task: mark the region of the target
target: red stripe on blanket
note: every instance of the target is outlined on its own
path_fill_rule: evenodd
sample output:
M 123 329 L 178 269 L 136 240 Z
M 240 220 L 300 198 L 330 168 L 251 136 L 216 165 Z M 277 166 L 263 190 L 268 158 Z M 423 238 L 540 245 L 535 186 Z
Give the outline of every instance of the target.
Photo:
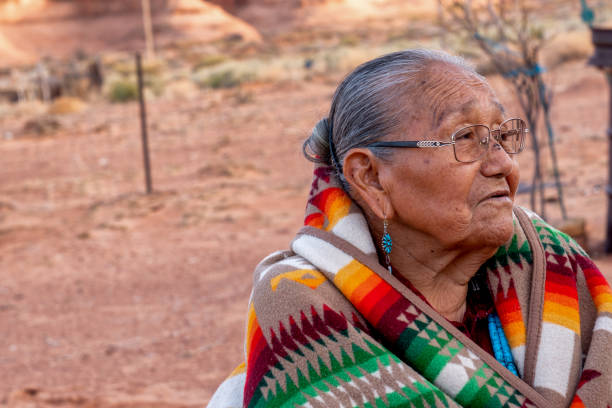
M 576 256 L 577 260 L 581 267 L 583 268 L 589 290 L 596 306 L 598 311 L 612 313 L 612 291 L 605 278 L 601 273 L 594 265 L 591 261 L 581 256 Z
M 551 290 L 554 290 L 559 293 L 566 291 L 570 294 L 575 292 L 576 283 L 574 275 L 570 276 L 563 274 L 558 273 L 551 270 L 547 270 L 546 279 L 546 286 L 551 285 Z
M 308 215 L 305 219 L 304 224 L 308 226 L 310 226 L 321 229 L 324 225 L 325 219 L 324 215 L 321 213 L 315 213 Z
M 545 286 L 545 290 L 546 296 L 553 295 L 558 297 L 562 297 L 566 298 L 566 301 L 572 301 L 576 308 L 578 305 L 578 296 L 577 291 L 575 286 L 571 286 L 555 282 L 551 279 L 546 281 Z
M 504 296 L 501 284 L 496 299 L 495 307 L 511 347 L 513 348 L 525 344 L 526 332 L 521 309 L 513 282 L 511 279 L 510 284 L 505 296 Z
M 275 365 L 278 361 L 270 347 L 268 345 L 256 320 L 253 322 L 252 331 L 251 342 L 248 348 L 248 355 L 246 380 L 244 392 L 244 405 L 247 406 L 253 397 L 265 373 L 268 372 L 270 366 Z
M 376 328 L 385 313 L 401 296 L 398 292 L 385 282 L 381 280 L 381 283 L 377 286 L 368 299 L 372 301 L 370 309 L 366 313 L 366 319 L 370 321 Z

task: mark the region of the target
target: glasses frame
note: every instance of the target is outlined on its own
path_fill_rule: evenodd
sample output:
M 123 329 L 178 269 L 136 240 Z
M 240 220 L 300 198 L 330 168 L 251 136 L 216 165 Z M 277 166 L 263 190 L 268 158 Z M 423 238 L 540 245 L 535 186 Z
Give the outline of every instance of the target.
M 503 148 L 499 140 L 501 127 L 510 121 L 517 120 L 521 121 L 524 126 L 524 130 L 518 151 L 514 152 L 509 152 L 503 149 L 507 154 L 517 154 L 523 151 L 525 144 L 526 135 L 529 131 L 524 120 L 520 118 L 510 118 L 503 121 L 497 129 L 492 129 L 488 126 L 483 124 L 475 124 L 464 127 L 454 132 L 450 137 L 451 141 L 414 140 L 412 141 L 383 141 L 371 143 L 365 146 L 368 148 L 374 147 L 405 148 L 430 148 L 443 147 L 453 145 L 453 151 L 456 161 L 463 163 L 471 163 L 479 160 L 486 155 L 492 134 L 497 134 L 492 136 L 496 141 Z M 455 145 L 456 145 L 455 136 L 466 129 L 475 126 L 482 126 L 488 129 L 488 135 L 484 144 L 488 147 L 482 151 L 481 155 L 473 160 L 467 161 L 458 160 Z

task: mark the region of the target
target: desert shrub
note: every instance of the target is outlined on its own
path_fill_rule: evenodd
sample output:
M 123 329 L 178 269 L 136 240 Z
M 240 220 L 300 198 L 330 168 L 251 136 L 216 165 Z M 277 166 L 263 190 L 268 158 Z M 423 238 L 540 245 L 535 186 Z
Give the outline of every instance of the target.
M 193 74 L 192 78 L 195 83 L 202 88 L 211 88 L 215 89 L 226 88 L 233 88 L 243 83 L 260 79 L 260 73 L 263 62 L 259 60 L 244 60 L 242 61 L 229 61 L 210 68 L 203 68 Z
M 113 82 L 110 86 L 109 95 L 109 99 L 114 103 L 120 102 L 119 103 L 138 99 L 138 87 L 136 81 L 127 79 L 118 79 Z
M 235 72 L 230 70 L 225 71 L 215 72 L 210 74 L 203 84 L 208 87 L 215 89 L 222 88 L 232 88 L 238 86 L 242 82 Z
M 138 89 L 137 78 L 133 75 L 128 76 L 114 76 L 112 80 L 110 80 L 106 92 L 110 101 L 114 103 L 119 103 L 131 101 L 138 99 Z M 150 91 L 152 95 L 159 96 L 163 94 L 165 89 L 165 81 L 161 76 L 151 75 L 144 75 L 143 82 L 145 90 Z

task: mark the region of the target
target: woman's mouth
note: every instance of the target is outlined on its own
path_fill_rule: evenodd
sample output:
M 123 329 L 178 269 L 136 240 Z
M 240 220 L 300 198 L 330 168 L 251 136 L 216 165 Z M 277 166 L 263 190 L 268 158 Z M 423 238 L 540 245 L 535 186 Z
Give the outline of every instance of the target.
M 496 190 L 490 193 L 484 197 L 481 201 L 481 202 L 485 202 L 485 201 L 489 202 L 512 203 L 509 190 L 508 190 L 502 189 L 504 190 Z

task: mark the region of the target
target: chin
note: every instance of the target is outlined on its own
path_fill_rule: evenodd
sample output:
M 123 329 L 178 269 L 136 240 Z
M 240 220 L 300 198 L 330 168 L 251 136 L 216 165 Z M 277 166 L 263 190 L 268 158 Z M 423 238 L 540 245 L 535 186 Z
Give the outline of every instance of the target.
M 485 223 L 485 228 L 481 232 L 485 245 L 498 247 L 504 244 L 511 239 L 514 231 L 514 226 L 512 212 L 510 214 L 497 217 L 489 222 Z
M 478 221 L 472 231 L 472 235 L 479 246 L 498 247 L 510 240 L 514 232 L 514 221 L 511 207 L 506 211 L 484 214 L 483 217 L 478 217 Z

